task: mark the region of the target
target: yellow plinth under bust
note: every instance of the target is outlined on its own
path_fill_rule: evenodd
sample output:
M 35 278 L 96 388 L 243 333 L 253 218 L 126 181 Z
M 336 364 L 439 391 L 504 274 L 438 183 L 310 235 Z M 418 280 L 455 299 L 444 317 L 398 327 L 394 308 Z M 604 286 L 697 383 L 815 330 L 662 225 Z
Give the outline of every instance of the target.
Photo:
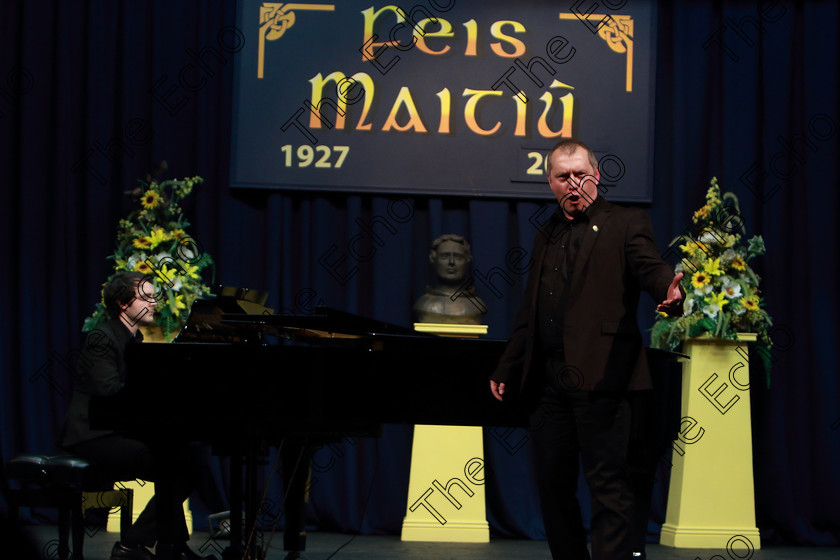
M 416 425 L 414 432 L 407 509 L 402 528 L 401 539 L 407 541 L 489 543 L 489 526 L 486 520 L 485 493 L 485 473 L 483 454 L 483 435 L 481 426 L 456 426 Z M 416 323 L 415 330 L 454 336 L 475 336 L 486 333 L 486 325 L 471 325 Z
M 755 518 L 755 509 L 747 342 L 755 340 L 755 334 L 742 334 L 737 342 L 705 338 L 694 338 L 684 341 L 683 350 L 691 358 L 683 367 L 681 432 L 674 443 L 673 462 L 665 523 L 662 527 L 660 541 L 663 545 L 684 548 L 711 548 L 733 550 L 738 555 L 749 549 L 760 549 L 760 540 Z
M 473 338 L 486 334 L 488 329 L 488 325 L 457 324 L 441 323 L 414 323 L 414 329 L 419 332 L 424 332 L 436 334 L 442 336 L 449 336 Z

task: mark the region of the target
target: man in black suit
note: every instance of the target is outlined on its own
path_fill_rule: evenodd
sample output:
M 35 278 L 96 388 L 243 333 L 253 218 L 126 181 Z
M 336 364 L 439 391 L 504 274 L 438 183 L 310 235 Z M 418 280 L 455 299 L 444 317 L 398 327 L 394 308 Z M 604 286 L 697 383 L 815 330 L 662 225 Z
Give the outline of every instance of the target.
M 61 440 L 64 448 L 123 480 L 139 479 L 155 482 L 157 490 L 160 484 L 169 484 L 182 503 L 190 494 L 200 466 L 196 450 L 188 445 L 168 450 L 165 457 L 153 452 L 146 443 L 114 432 L 91 429 L 88 415 L 89 403 L 91 396 L 113 396 L 124 386 L 126 378 L 125 349 L 127 345 L 142 342 L 139 326 L 153 324 L 156 303 L 150 278 L 136 272 L 118 272 L 103 288 L 103 299 L 110 318 L 88 334 L 79 359 L 73 394 Z M 146 548 L 154 546 L 159 534 L 159 526 L 165 526 L 162 534 L 173 534 L 172 543 L 158 543 L 158 553 L 162 546 L 176 549 L 171 556 L 186 560 L 196 560 L 203 558 L 187 547 L 188 533 L 182 507 L 163 507 L 154 496 L 121 541 L 114 544 L 110 560 L 154 560 L 154 555 Z
M 591 150 L 581 142 L 569 140 L 558 143 L 549 155 L 547 179 L 560 205 L 536 237 L 527 289 L 507 347 L 490 381 L 491 392 L 499 401 L 516 395 L 529 410 L 533 427 L 536 475 L 547 538 L 553 559 L 590 560 L 585 532 L 576 493 L 580 457 L 592 500 L 591 537 L 594 560 L 626 560 L 632 558 L 633 495 L 627 469 L 628 446 L 631 425 L 630 392 L 651 389 L 650 375 L 636 313 L 642 289 L 661 302 L 656 309 L 670 313 L 680 312 L 683 295 L 678 284 L 683 274 L 676 275 L 657 250 L 649 217 L 643 211 L 615 206 L 599 196 L 597 160 Z

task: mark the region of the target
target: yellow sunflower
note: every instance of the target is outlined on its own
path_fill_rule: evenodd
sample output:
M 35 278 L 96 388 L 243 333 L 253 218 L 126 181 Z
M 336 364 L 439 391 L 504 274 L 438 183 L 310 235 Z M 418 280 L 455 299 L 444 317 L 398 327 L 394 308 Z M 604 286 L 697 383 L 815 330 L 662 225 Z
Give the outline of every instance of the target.
M 141 236 L 136 238 L 135 238 L 133 242 L 133 246 L 138 249 L 147 249 L 151 248 L 151 239 L 147 236 Z
M 156 191 L 149 189 L 142 195 L 141 202 L 144 208 L 149 209 L 154 209 L 159 205 L 161 201 L 161 197 Z
M 747 297 L 741 298 L 740 302 L 745 309 L 749 310 L 756 310 L 759 308 L 758 299 L 756 296 L 749 296 Z
M 134 269 L 134 270 L 143 274 L 150 274 L 154 271 L 145 261 L 141 260 L 136 263 Z
M 702 288 L 709 284 L 711 280 L 711 276 L 706 272 L 702 271 L 698 271 L 693 274 L 691 281 L 692 286 L 696 289 Z
M 742 271 L 746 271 L 746 264 L 744 260 L 740 256 L 736 256 L 731 260 L 731 265 L 735 270 Z

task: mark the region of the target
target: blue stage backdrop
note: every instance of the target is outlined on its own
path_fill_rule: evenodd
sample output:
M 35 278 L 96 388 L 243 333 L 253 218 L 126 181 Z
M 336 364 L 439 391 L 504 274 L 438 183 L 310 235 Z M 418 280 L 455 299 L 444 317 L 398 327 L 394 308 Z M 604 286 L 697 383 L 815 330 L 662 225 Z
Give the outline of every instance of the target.
M 275 3 L 248 0 L 238 3 L 238 35 L 230 34 L 228 48 L 235 49 L 237 40 L 253 46 L 236 58 L 232 164 L 232 184 L 240 187 L 483 196 L 551 197 L 543 182 L 546 147 L 566 137 L 586 138 L 601 162 L 605 188 L 613 201 L 651 201 L 654 31 L 654 4 L 648 1 L 597 3 L 556 4 L 531 0 L 515 3 L 503 0 L 476 3 L 435 0 L 409 6 L 371 4 L 366 0 L 314 3 Z

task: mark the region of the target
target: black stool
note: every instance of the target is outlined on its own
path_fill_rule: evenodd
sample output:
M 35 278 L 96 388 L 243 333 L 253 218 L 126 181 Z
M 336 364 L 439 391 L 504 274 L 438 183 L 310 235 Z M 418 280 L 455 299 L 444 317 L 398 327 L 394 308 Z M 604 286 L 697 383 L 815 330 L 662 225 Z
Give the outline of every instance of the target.
M 59 512 L 59 543 L 58 556 L 60 560 L 69 560 L 69 537 L 72 527 L 73 549 L 73 560 L 83 560 L 84 516 L 88 509 L 120 507 L 120 539 L 132 524 L 133 490 L 125 488 L 102 490 L 106 486 L 112 488 L 116 479 L 100 472 L 85 460 L 70 455 L 19 455 L 9 460 L 6 466 L 6 474 L 9 480 L 17 480 L 21 487 L 9 489 L 9 514 L 13 521 L 17 519 L 19 507 L 40 507 L 57 508 Z

